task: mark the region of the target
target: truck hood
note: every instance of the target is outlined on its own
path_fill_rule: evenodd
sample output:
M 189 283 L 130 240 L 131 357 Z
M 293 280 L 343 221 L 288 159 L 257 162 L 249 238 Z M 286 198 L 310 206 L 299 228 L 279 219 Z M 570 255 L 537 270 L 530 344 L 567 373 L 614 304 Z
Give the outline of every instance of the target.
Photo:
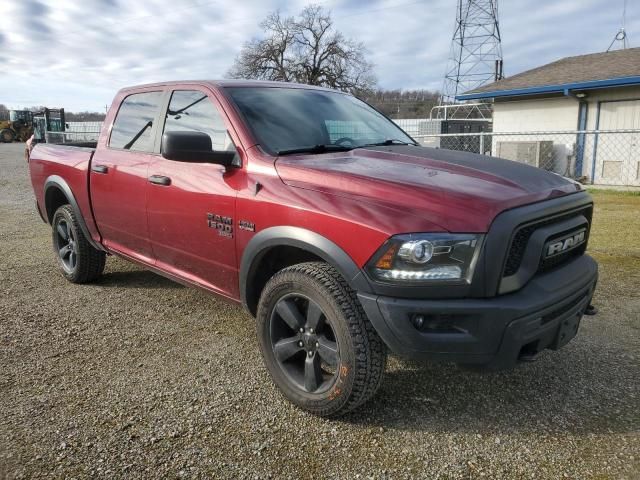
M 315 190 L 337 195 L 352 197 L 357 200 L 381 205 L 403 214 L 421 217 L 451 232 L 486 232 L 496 215 L 511 208 L 573 193 L 582 189 L 579 184 L 557 174 L 516 162 L 469 153 L 413 146 L 391 146 L 386 147 L 359 148 L 345 153 L 314 155 L 283 156 L 276 159 L 276 169 L 284 183 L 293 187 Z

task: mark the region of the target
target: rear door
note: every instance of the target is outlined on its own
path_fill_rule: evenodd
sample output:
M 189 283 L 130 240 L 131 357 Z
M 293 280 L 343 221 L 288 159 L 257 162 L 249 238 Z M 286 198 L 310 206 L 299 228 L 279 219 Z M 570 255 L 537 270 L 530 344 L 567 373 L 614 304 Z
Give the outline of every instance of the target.
M 226 296 L 238 298 L 238 277 L 234 238 L 236 187 L 241 173 L 241 169 L 208 163 L 180 162 L 157 156 L 150 163 L 148 175 L 153 181 L 148 184 L 148 198 L 147 207 L 149 235 L 157 267 L 188 279 Z M 206 89 L 194 87 L 192 90 L 173 90 L 166 110 L 164 132 L 192 130 L 206 133 L 211 137 L 214 150 L 235 150 L 235 146 L 228 133 L 229 123 L 216 100 Z
M 92 162 L 92 169 L 90 175 L 90 187 L 94 215 L 105 245 L 109 248 L 149 263 L 154 261 L 149 240 L 146 215 L 147 175 L 150 161 L 155 157 L 154 142 L 163 96 L 162 90 L 131 93 L 122 100 L 106 145 L 102 145 L 97 149 Z

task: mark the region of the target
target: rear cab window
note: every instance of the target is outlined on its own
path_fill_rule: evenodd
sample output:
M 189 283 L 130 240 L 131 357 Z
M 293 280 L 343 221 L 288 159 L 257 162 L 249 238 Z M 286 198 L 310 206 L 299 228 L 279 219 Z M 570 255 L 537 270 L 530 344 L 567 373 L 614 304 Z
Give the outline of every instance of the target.
M 109 141 L 109 148 L 143 152 L 153 152 L 154 148 L 153 123 L 161 106 L 163 91 L 152 91 L 132 94 L 123 99 L 115 119 Z

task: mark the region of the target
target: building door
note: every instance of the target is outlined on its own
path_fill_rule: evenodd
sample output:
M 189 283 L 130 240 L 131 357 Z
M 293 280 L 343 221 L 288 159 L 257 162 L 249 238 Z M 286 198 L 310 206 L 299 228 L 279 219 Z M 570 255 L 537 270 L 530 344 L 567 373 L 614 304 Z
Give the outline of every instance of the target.
M 640 133 L 635 132 L 631 133 L 598 133 L 595 160 L 594 183 L 605 185 L 640 186 Z M 603 102 L 600 105 L 598 127 L 599 131 L 614 130 L 640 130 L 640 100 L 617 101 Z

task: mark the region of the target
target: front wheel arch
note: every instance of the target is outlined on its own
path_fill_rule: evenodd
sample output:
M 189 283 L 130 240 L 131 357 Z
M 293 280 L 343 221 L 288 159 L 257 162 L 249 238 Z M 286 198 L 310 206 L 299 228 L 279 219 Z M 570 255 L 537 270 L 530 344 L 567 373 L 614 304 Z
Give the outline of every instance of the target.
M 264 269 L 272 255 L 280 249 L 288 249 L 297 253 L 300 258 L 292 257 L 290 262 L 283 264 L 281 268 L 308 261 L 323 261 L 334 267 L 354 291 L 370 292 L 370 286 L 360 268 L 342 248 L 327 238 L 315 232 L 302 228 L 290 226 L 269 227 L 255 235 L 244 249 L 240 266 L 239 285 L 242 304 L 252 315 L 256 315 L 258 302 L 264 285 L 268 279 L 261 279 L 259 275 Z M 271 275 L 277 272 L 266 269 Z

